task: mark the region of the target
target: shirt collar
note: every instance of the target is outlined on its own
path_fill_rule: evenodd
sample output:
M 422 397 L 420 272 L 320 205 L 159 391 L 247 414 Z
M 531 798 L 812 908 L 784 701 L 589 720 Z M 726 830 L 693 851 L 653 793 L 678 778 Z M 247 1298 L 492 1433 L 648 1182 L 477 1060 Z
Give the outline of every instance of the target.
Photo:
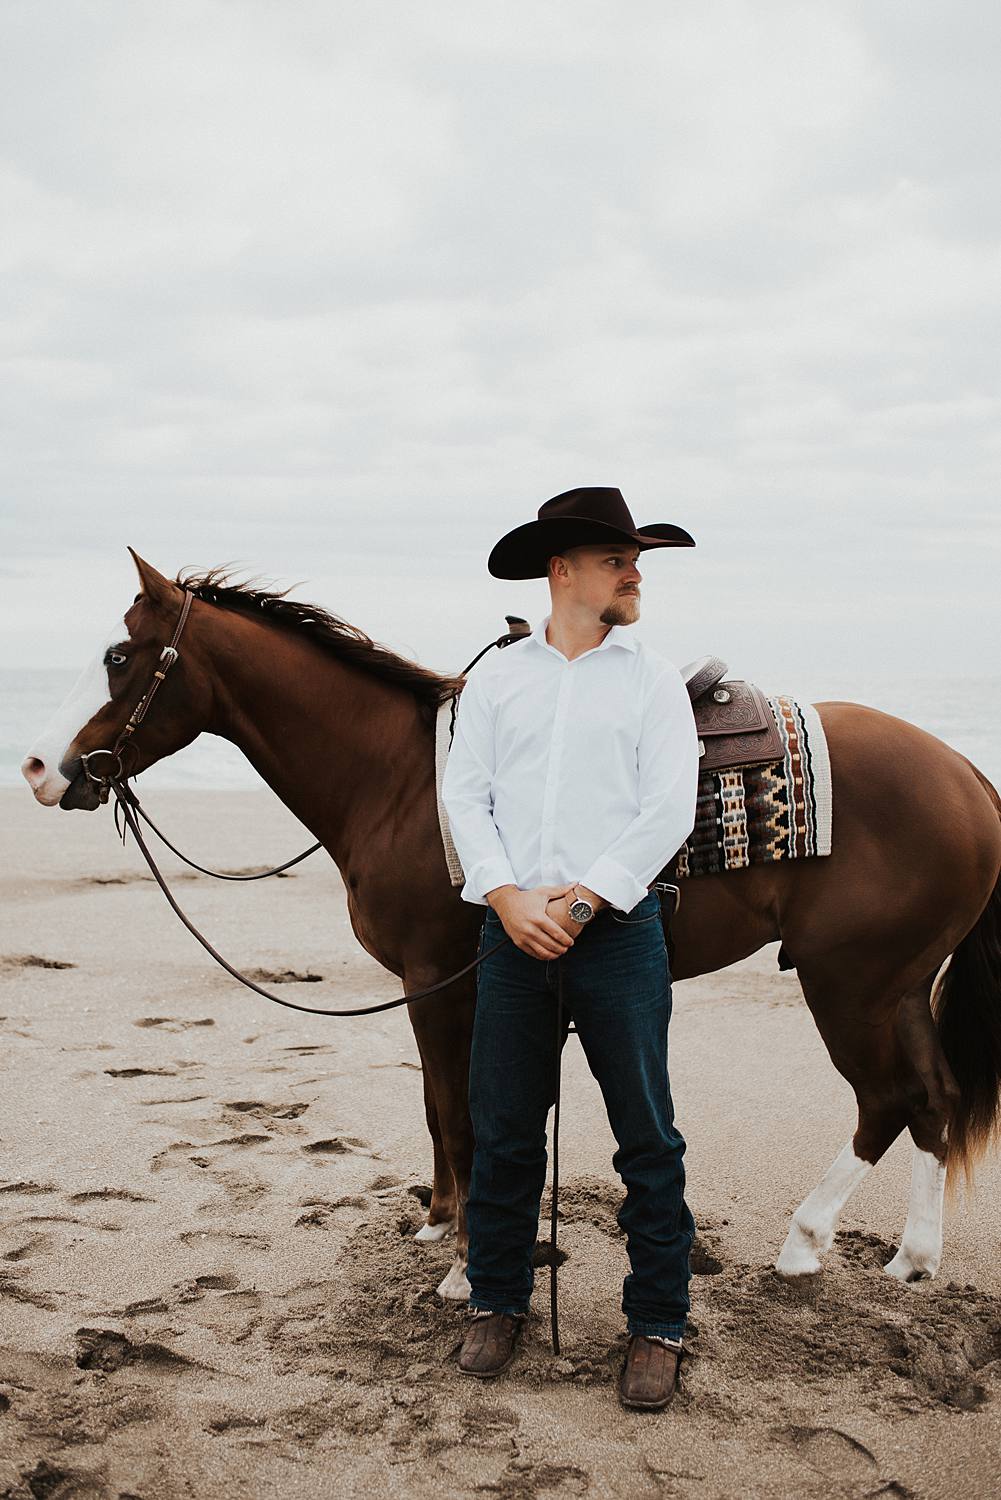
M 612 625 L 600 645 L 591 650 L 600 651 L 616 645 L 633 652 L 637 650 L 637 642 L 629 626 Z M 566 660 L 561 653 L 546 640 L 546 629 L 551 618 L 551 612 L 531 631 L 531 638 L 546 650 L 550 651 Z

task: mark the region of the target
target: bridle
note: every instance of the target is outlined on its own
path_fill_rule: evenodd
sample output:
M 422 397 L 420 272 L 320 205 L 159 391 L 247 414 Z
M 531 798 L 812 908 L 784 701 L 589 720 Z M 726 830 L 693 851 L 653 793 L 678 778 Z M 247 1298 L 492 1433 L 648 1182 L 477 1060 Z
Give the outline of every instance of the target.
M 134 734 L 148 712 L 155 695 L 180 656 L 179 647 L 195 594 L 187 587 L 170 644 L 161 649 L 157 665 L 148 684 L 112 747 L 80 755 L 86 777 L 96 786 L 102 804 L 114 795 L 116 827 L 120 814 L 154 878 L 176 915 L 211 957 L 233 977 L 252 991 L 280 1006 L 308 1014 L 346 1017 L 375 1014 L 433 996 L 476 968 L 488 956 L 510 940 L 508 934 L 454 974 L 426 988 L 374 1006 L 346 1009 L 326 1009 L 301 1005 L 272 993 L 236 968 L 216 950 L 179 905 L 151 853 L 139 825 L 140 817 L 183 862 L 213 878 L 237 880 L 263 879 L 283 872 L 323 847 L 319 841 L 282 865 L 250 875 L 230 875 L 208 869 L 189 859 L 171 844 L 146 814 L 135 791 L 129 786 L 124 754 L 130 748 L 135 749 Z M 529 634 L 528 622 L 508 615 L 509 631 L 478 653 L 470 667 L 493 646 L 503 647 Z M 111 765 L 103 771 L 92 770 L 91 761 L 100 756 L 108 757 Z
M 426 988 L 374 1006 L 335 1010 L 304 1006 L 275 995 L 235 968 L 217 951 L 178 904 L 147 845 L 138 821 L 139 816 L 174 853 L 199 872 L 221 879 L 259 879 L 280 873 L 322 848 L 319 842 L 284 864 L 254 875 L 228 875 L 199 866 L 175 849 L 146 814 L 129 782 L 122 755 L 135 747 L 132 737 L 142 722 L 166 676 L 179 659 L 179 646 L 195 595 L 186 587 L 180 613 L 169 645 L 163 648 L 149 683 L 111 749 L 98 749 L 80 756 L 86 777 L 97 787 L 100 801 L 105 804 L 113 793 L 116 800 L 115 819 L 121 814 L 153 877 L 181 922 L 215 961 L 242 985 L 282 1007 L 313 1015 L 351 1017 L 380 1013 L 430 997 L 469 973 L 503 945 L 512 941 L 507 934 L 454 974 Z M 563 1011 L 563 965 L 557 960 L 556 1051 L 556 1080 L 552 1142 L 553 1181 L 552 1185 L 549 1247 L 551 1332 L 554 1352 L 560 1354 L 557 1301 L 560 1089 Z M 526 620 L 506 615 L 509 631 L 482 649 L 461 675 L 465 675 L 493 646 L 504 647 L 530 633 Z M 680 899 L 679 887 L 656 881 L 652 889 L 674 893 L 668 923 Z M 99 756 L 110 757 L 111 767 L 103 774 L 91 770 L 90 762 Z
M 114 782 L 128 778 L 122 762 L 123 753 L 130 748 L 134 749 L 132 737 L 147 713 L 157 692 L 179 657 L 179 645 L 191 608 L 193 597 L 192 590 L 185 588 L 180 614 L 170 643 L 161 650 L 159 662 L 145 690 L 111 749 L 98 749 L 80 756 L 86 777 L 97 787 L 100 801 L 106 804 Z M 90 762 L 100 756 L 110 757 L 113 765 L 103 776 L 92 771 Z

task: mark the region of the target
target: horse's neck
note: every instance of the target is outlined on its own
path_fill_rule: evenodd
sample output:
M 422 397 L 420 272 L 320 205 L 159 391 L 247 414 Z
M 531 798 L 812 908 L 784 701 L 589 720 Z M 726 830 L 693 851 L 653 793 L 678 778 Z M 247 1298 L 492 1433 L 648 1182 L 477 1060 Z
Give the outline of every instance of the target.
M 432 740 L 423 730 L 413 694 L 347 665 L 311 642 L 256 622 L 229 619 L 230 638 L 214 656 L 214 715 L 210 729 L 236 744 L 289 809 L 325 844 L 347 881 L 350 868 L 388 812 L 435 771 L 426 751 Z

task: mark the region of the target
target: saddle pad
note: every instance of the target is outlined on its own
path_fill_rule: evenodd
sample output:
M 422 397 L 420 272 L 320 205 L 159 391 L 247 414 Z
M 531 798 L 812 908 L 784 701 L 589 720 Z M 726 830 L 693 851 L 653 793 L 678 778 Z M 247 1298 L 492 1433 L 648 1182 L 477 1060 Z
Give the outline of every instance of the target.
M 730 771 L 723 769 L 702 773 L 699 778 L 695 828 L 673 864 L 675 878 L 722 872 L 782 859 L 829 855 L 832 841 L 832 780 L 826 739 L 817 710 L 783 695 L 767 698 L 782 741 L 784 758 L 766 764 Z M 454 730 L 456 700 L 446 700 L 437 713 L 435 747 L 437 810 L 447 867 L 452 886 L 462 886 L 465 876 L 452 840 L 441 795 L 442 780 Z
M 830 855 L 832 846 L 832 778 L 826 737 L 816 709 L 781 694 L 766 699 L 778 729 L 783 751 L 782 759 L 734 770 L 722 768 L 699 774 L 695 828 L 673 863 L 674 878 L 720 873 L 778 860 Z
M 442 783 L 449 750 L 451 746 L 459 696 L 442 703 L 439 707 L 436 720 L 435 753 L 436 792 L 438 817 L 447 868 L 452 886 L 462 886 L 465 881 L 464 873 L 450 833 L 447 814 L 441 796 Z

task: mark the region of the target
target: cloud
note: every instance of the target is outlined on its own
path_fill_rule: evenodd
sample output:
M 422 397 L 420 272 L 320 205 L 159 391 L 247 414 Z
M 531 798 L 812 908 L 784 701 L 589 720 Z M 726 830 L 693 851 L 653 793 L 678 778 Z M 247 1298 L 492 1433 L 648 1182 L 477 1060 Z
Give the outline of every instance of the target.
M 376 635 L 454 665 L 497 629 L 504 600 L 546 606 L 540 589 L 488 580 L 485 552 L 550 495 L 579 482 L 620 483 L 638 521 L 679 520 L 701 543 L 677 568 L 651 564 L 644 617 L 681 656 L 740 642 L 744 669 L 918 654 L 929 671 L 992 662 L 996 632 L 1000 167 L 992 149 L 998 18 L 978 6 L 723 3 L 705 8 L 425 4 L 122 3 L 7 8 L 1 23 L 8 80 L 0 106 L 0 212 L 4 216 L 0 428 L 4 555 L 25 581 L 0 599 L 5 664 L 33 638 L 44 663 L 64 662 L 91 584 L 129 588 L 122 547 L 130 540 L 163 568 L 241 558 L 255 570 L 297 579 Z

